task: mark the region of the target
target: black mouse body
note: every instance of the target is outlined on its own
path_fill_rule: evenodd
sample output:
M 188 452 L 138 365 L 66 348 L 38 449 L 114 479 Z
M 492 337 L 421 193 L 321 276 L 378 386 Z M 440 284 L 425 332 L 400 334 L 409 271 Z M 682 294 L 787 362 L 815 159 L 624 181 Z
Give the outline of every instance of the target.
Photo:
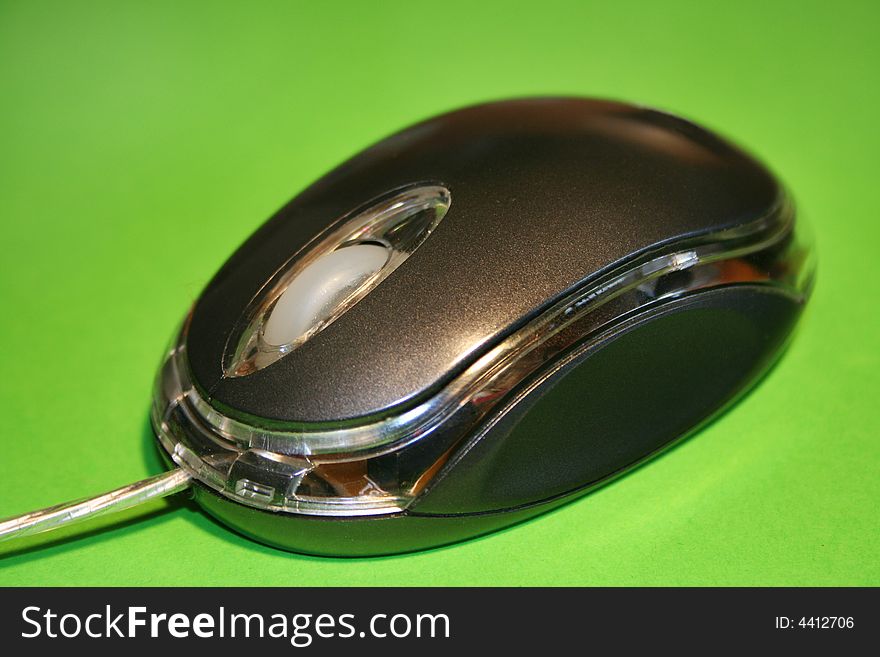
M 662 112 L 613 102 L 560 98 L 492 103 L 445 114 L 401 131 L 353 157 L 293 199 L 243 244 L 212 279 L 187 318 L 157 380 L 153 423 L 165 455 L 196 477 L 196 498 L 210 513 L 250 537 L 286 549 L 324 555 L 386 554 L 438 546 L 502 528 L 558 506 L 628 470 L 682 438 L 731 403 L 771 364 L 791 333 L 811 287 L 812 255 L 796 228 L 794 208 L 774 176 L 749 156 L 710 132 Z

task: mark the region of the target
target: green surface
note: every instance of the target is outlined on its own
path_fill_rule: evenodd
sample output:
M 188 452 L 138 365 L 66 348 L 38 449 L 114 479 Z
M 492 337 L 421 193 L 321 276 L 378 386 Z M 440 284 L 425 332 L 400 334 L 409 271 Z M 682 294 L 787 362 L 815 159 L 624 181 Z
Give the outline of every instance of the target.
M 0 461 L 0 516 L 105 490 L 161 471 L 147 422 L 150 388 L 161 350 L 182 314 L 226 256 L 281 204 L 331 167 L 372 142 L 416 120 L 462 105 L 510 96 L 556 93 L 604 96 L 645 103 L 686 115 L 719 130 L 760 155 L 785 179 L 812 224 L 820 252 L 815 296 L 790 351 L 753 394 L 697 436 L 631 475 L 557 512 L 490 537 L 418 555 L 366 560 L 318 559 L 285 554 L 242 539 L 188 506 L 164 502 L 57 534 L 0 545 L 0 584 L 396 585 L 423 584 L 797 585 L 880 584 L 880 456 L 877 399 L 880 370 L 878 292 L 878 42 L 879 4 L 823 3 L 539 3 L 527 12 L 514 3 L 195 3 L 174 1 L 144 3 L 3 2 L 0 6 L 0 217 L 2 224 L 0 419 L 5 450 Z

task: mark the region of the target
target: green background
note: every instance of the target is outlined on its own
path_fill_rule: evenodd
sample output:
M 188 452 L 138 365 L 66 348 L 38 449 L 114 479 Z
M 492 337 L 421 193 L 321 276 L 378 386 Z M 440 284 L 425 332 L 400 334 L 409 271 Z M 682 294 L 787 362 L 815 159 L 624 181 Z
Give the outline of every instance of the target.
M 227 585 L 837 585 L 880 584 L 880 458 L 877 398 L 880 368 L 878 297 L 878 67 L 878 3 L 671 2 L 519 3 L 198 3 L 175 1 L 140 3 L 0 3 L 0 302 L 2 458 L 0 462 L 0 516 L 100 492 L 163 470 L 151 443 L 147 417 L 151 384 L 161 351 L 178 320 L 225 257 L 273 211 L 322 173 L 372 142 L 426 116 L 479 101 L 532 94 L 582 94 L 636 101 L 683 114 L 728 135 L 763 158 L 790 186 L 817 239 L 820 270 L 815 295 L 790 351 L 754 393 L 699 435 L 627 477 L 550 515 L 483 539 L 416 555 L 366 560 L 320 559 L 287 554 L 242 539 L 187 505 L 165 501 L 68 530 L 0 545 L 0 585 Z

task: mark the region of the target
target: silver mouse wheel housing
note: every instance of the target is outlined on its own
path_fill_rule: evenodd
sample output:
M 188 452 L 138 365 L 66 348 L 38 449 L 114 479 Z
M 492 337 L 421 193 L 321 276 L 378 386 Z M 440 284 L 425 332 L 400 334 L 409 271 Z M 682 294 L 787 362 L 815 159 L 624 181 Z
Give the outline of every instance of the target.
M 687 240 L 657 253 L 646 253 L 594 278 L 499 343 L 429 397 L 418 400 L 396 415 L 355 419 L 337 424 L 271 426 L 211 404 L 192 381 L 186 352 L 187 318 L 165 358 L 155 385 L 152 420 L 159 441 L 169 458 L 202 484 L 237 503 L 269 511 L 320 516 L 364 516 L 402 512 L 416 500 L 465 440 L 476 440 L 493 425 L 510 394 L 540 376 L 545 366 L 574 345 L 589 344 L 620 318 L 699 291 L 743 283 L 774 286 L 802 299 L 809 291 L 814 267 L 813 258 L 789 203 L 782 198 L 774 209 L 759 220 L 722 232 Z M 335 227 L 306 254 L 294 258 L 267 284 L 265 293 L 246 311 L 248 326 L 228 363 L 228 376 L 242 376 L 283 356 L 372 289 L 424 240 L 450 206 L 450 193 L 440 185 L 414 186 L 388 196 Z M 352 242 L 385 244 L 389 258 L 345 292 L 335 296 L 329 311 L 316 313 L 317 323 L 280 346 L 265 338 L 272 310 L 292 283 L 314 262 Z
M 250 303 L 244 314 L 245 328 L 232 351 L 224 356 L 224 370 L 227 377 L 245 376 L 274 363 L 324 329 L 365 296 L 398 267 L 421 245 L 444 217 L 450 206 L 450 193 L 445 187 L 430 184 L 414 186 L 390 193 L 349 218 L 337 223 L 289 259 Z

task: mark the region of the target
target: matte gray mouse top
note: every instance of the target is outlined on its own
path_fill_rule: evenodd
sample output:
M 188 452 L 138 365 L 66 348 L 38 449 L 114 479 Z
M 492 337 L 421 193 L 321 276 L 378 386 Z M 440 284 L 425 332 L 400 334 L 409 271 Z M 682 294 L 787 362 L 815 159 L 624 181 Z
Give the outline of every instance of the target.
M 767 214 L 781 202 L 781 191 L 769 173 L 736 148 L 693 124 L 660 112 L 615 103 L 550 99 L 496 103 L 450 113 L 409 128 L 362 152 L 308 188 L 283 208 L 234 254 L 203 293 L 194 310 L 187 344 L 195 381 L 215 403 L 237 413 L 291 422 L 330 422 L 381 413 L 429 395 L 516 328 L 579 285 L 662 244 L 745 225 Z M 450 190 L 451 204 L 443 220 L 417 253 L 325 330 L 271 366 L 242 378 L 223 376 L 224 350 L 238 339 L 245 308 L 277 270 L 331 224 L 393 191 L 420 184 L 441 184 Z

